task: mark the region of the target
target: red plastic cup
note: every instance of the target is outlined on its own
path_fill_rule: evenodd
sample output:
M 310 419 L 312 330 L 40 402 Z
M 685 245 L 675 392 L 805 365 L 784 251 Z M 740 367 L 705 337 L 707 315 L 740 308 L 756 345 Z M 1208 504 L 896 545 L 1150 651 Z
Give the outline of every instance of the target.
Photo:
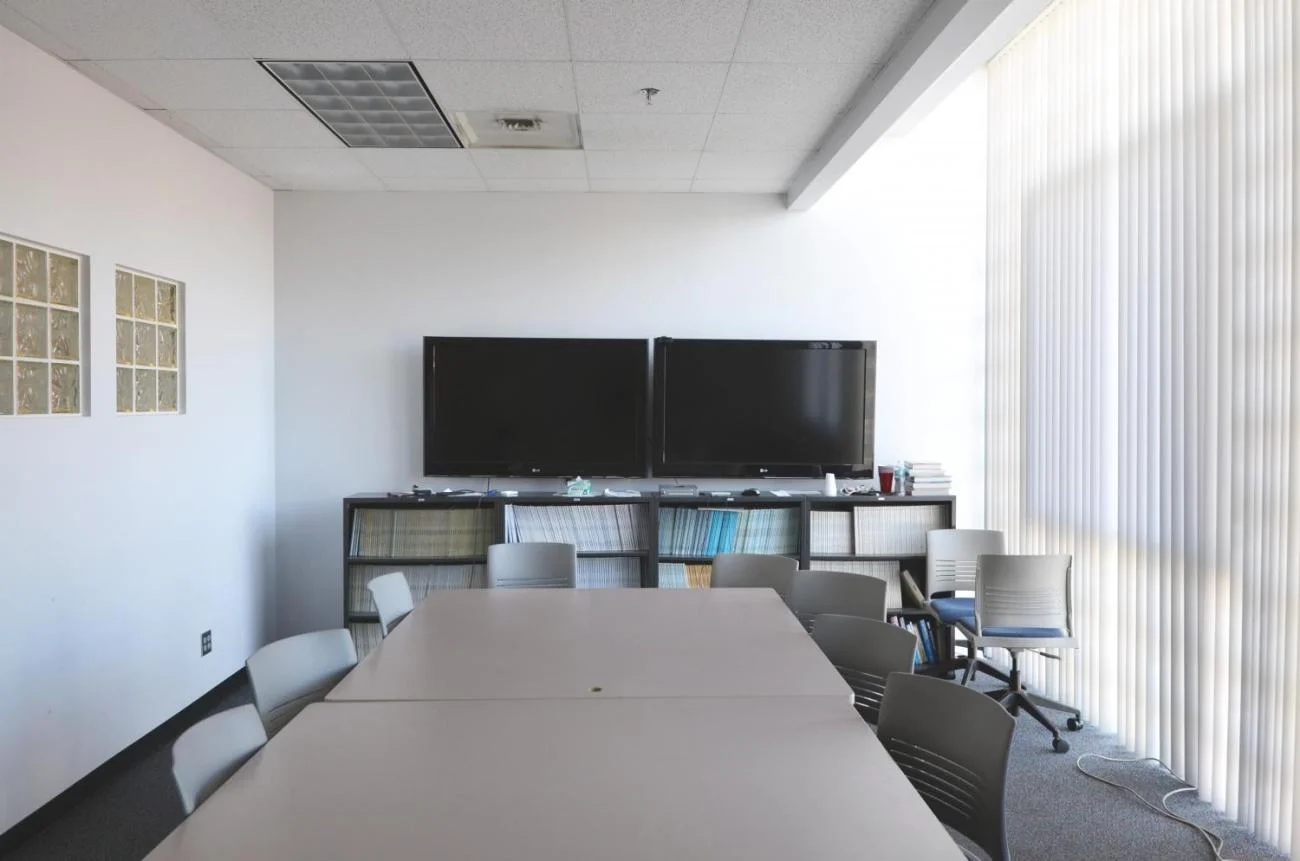
M 878 470 L 879 480 L 879 489 L 881 494 L 892 494 L 893 490 L 894 468 L 881 466 Z

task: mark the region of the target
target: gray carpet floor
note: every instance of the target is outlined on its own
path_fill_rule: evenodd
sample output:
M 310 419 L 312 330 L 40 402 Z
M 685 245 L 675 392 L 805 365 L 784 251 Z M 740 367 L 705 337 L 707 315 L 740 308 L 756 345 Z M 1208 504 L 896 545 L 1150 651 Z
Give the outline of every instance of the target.
M 1154 815 L 1128 794 L 1082 776 L 1075 767 L 1078 754 L 1090 752 L 1113 756 L 1127 755 L 1113 737 L 1090 728 L 1067 735 L 1073 749 L 1065 755 L 1052 752 L 1048 733 L 1029 718 L 1021 716 L 1013 742 L 1008 789 L 1008 827 L 1013 859 L 1026 861 L 1134 861 L 1138 859 L 1169 859 L 1173 861 L 1211 861 L 1213 855 L 1195 831 Z M 170 738 L 137 763 L 98 789 L 5 858 L 14 861 L 139 861 L 183 819 L 170 774 Z M 1226 836 L 1224 857 L 1241 861 L 1281 861 L 1285 858 L 1191 797 L 1183 796 L 1170 802 L 1179 813 Z M 1091 762 L 1088 767 L 1136 788 L 1156 804 L 1162 794 L 1182 784 L 1151 766 Z M 215 711 L 252 701 L 245 687 L 217 706 Z M 864 859 L 870 858 L 869 843 L 864 843 Z

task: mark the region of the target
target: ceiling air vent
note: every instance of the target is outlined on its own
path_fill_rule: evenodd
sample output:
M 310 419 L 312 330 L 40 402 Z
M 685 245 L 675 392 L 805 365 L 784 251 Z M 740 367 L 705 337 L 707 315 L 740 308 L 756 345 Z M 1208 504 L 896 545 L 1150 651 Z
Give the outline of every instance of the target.
M 579 149 L 581 144 L 577 115 L 565 112 L 499 111 L 459 111 L 454 113 L 453 118 L 456 130 L 467 147 L 478 148 Z
M 262 66 L 349 147 L 392 148 L 459 148 L 460 144 L 413 64 L 408 62 L 342 62 L 260 61 Z

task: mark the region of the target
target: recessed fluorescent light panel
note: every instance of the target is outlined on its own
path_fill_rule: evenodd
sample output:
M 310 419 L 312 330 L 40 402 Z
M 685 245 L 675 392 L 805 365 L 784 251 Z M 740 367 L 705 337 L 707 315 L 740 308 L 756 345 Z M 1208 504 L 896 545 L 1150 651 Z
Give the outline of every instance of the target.
M 412 63 L 406 62 L 325 62 L 259 61 L 261 65 L 349 147 L 370 148 L 460 148 L 460 143 Z

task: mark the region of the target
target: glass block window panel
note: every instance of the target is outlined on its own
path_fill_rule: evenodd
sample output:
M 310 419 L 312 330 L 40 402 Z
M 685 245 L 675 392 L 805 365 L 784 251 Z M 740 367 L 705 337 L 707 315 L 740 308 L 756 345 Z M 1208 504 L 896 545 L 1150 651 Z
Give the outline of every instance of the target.
M 40 415 L 49 413 L 49 363 L 40 362 L 18 361 L 17 366 L 17 412 L 22 415 Z
M 173 280 L 118 267 L 115 279 L 117 409 L 118 413 L 178 413 L 182 411 L 183 371 L 183 285 Z
M 14 243 L 0 238 L 0 297 L 8 297 L 13 295 L 14 271 Z
M 84 258 L 8 237 L 0 237 L 0 416 L 65 414 L 82 415 L 82 356 L 84 292 L 83 278 Z

